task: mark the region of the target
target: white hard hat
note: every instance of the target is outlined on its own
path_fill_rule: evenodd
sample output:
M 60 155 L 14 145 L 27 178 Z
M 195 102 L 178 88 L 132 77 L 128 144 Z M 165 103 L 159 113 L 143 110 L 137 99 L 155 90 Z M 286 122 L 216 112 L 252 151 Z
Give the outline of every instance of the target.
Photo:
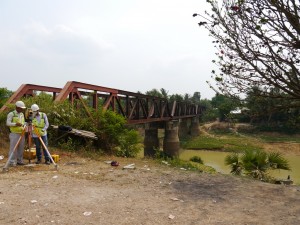
M 17 107 L 25 109 L 26 107 L 23 101 L 18 101 L 15 103 L 16 107 Z
M 34 111 L 38 111 L 39 110 L 39 106 L 37 104 L 33 104 L 31 107 L 31 110 Z

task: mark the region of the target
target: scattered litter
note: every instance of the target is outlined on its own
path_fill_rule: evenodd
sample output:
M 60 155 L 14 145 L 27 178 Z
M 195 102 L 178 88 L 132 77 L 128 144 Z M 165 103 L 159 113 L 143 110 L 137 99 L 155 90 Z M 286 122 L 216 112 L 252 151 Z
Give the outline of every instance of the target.
M 185 168 L 179 168 L 182 170 L 188 170 Z
M 166 161 L 162 161 L 162 163 L 166 164 L 167 165 L 171 165 Z
M 85 216 L 89 216 L 93 213 L 91 212 L 84 212 L 83 215 Z
M 3 160 L 4 158 L 4 156 L 2 154 L 0 157 L 0 160 Z
M 34 163 L 35 164 L 32 163 L 24 165 L 26 167 L 34 167 L 38 165 Z
M 174 215 L 170 214 L 168 218 L 170 219 L 174 219 L 176 217 Z
M 59 177 L 56 175 L 51 178 L 56 179 Z
M 171 198 L 171 200 L 175 201 L 179 201 L 179 199 L 177 198 Z
M 113 161 L 104 161 L 104 163 L 109 164 L 113 163 L 111 162 Z
M 0 202 L 0 206 L 2 204 L 4 204 L 4 202 Z
M 135 164 L 133 163 L 134 164 L 129 164 L 123 167 L 123 169 L 135 169 Z
M 31 202 L 32 204 L 37 203 L 37 200 L 31 200 Z
M 215 200 L 211 200 L 215 203 L 218 201 Z
M 119 162 L 115 161 L 111 161 L 111 166 L 119 166 Z
M 151 169 L 147 166 L 149 165 L 144 165 L 144 168 L 149 171 Z
M 77 174 L 80 172 L 76 171 L 73 173 Z

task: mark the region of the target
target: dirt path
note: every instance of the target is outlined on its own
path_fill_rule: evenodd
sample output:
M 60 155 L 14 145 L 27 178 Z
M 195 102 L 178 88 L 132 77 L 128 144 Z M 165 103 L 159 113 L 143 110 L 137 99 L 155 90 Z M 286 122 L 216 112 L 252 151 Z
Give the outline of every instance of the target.
M 300 224 L 300 187 L 268 184 L 248 179 L 219 174 L 215 175 L 186 171 L 149 160 L 127 159 L 117 159 L 120 163 L 120 167 L 114 167 L 104 162 L 107 158 L 103 158 L 96 160 L 90 160 L 74 156 L 62 155 L 59 164 L 59 170 L 55 171 L 53 165 L 24 166 L 11 168 L 8 173 L 0 173 L 0 224 L 25 224 L 34 225 L 61 224 L 65 225 L 100 224 L 222 224 L 259 224 L 266 225 L 281 224 L 296 225 Z M 136 169 L 122 169 L 123 165 L 135 163 Z M 6 160 L 1 160 L 0 165 L 2 168 Z

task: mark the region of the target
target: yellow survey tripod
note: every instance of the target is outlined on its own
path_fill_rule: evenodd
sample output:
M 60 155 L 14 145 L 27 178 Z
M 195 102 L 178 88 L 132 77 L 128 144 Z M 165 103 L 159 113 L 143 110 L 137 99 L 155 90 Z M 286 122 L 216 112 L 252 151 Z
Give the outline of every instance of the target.
M 26 125 L 24 125 L 23 130 L 20 137 L 17 142 L 11 154 L 10 154 L 8 159 L 4 167 L 3 166 L 3 171 L 7 172 L 11 160 L 16 150 L 22 139 L 23 138 L 25 138 L 25 133 L 28 132 L 28 144 L 29 150 L 30 152 L 31 142 L 31 135 L 33 131 L 35 135 L 37 135 L 43 147 L 46 151 L 51 161 L 55 167 L 56 171 L 58 167 L 58 166 L 53 159 L 47 147 L 42 139 L 40 134 L 36 127 L 30 122 Z

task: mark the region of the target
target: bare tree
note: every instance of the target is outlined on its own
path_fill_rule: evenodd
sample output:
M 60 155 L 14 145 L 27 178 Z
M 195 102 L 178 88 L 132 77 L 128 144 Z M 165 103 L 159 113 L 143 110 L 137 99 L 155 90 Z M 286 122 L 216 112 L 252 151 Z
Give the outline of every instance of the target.
M 277 97 L 288 99 L 295 103 L 300 100 L 300 16 L 300 0 L 225 0 L 221 1 L 213 0 L 206 0 L 213 7 L 211 12 L 206 11 L 203 15 L 195 13 L 193 16 L 201 16 L 201 20 L 198 25 L 205 27 L 213 38 L 215 46 L 218 50 L 216 54 L 218 59 L 213 61 L 220 69 L 219 73 L 213 70 L 212 72 L 217 84 L 218 89 L 225 94 L 234 94 L 245 93 L 251 88 L 258 87 L 260 91 L 260 95 L 268 96 L 271 90 L 275 88 L 281 89 L 277 96 L 272 93 L 272 97 Z

